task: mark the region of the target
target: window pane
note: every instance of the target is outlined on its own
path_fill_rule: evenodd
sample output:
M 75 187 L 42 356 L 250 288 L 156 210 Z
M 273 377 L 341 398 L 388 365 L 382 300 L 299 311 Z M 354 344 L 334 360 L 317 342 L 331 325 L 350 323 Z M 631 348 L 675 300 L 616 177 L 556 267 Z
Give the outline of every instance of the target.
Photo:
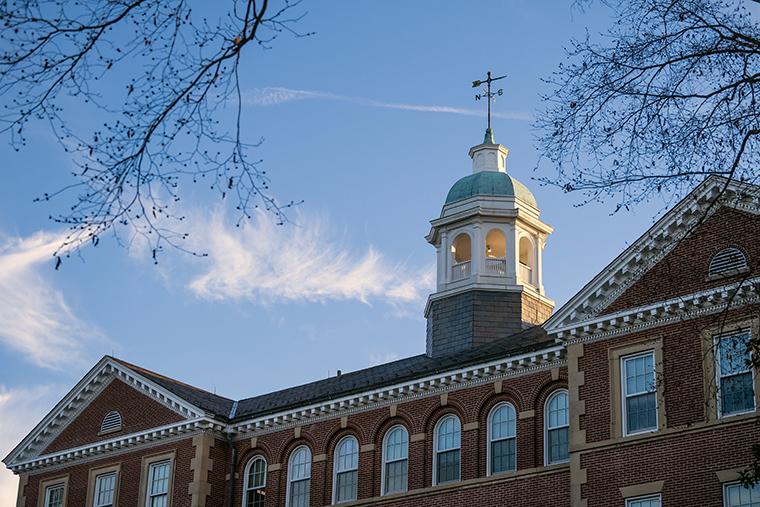
M 728 414 L 747 411 L 754 409 L 754 394 L 753 375 L 751 371 L 739 374 L 727 377 L 721 379 L 720 393 L 721 403 L 721 414 Z
M 548 460 L 549 464 L 568 460 L 569 446 L 569 430 L 566 426 L 565 428 L 554 429 L 547 432 L 548 444 Z
M 247 488 L 260 488 L 265 486 L 266 476 L 266 461 L 262 458 L 254 458 L 254 459 L 249 468 L 247 480 Z
M 337 472 L 349 471 L 358 468 L 358 444 L 355 438 L 351 437 L 343 440 L 339 443 L 336 458 L 336 468 Z
M 336 502 L 342 502 L 355 500 L 357 496 L 357 490 L 358 472 L 355 470 L 348 472 L 338 473 L 336 477 Z
M 293 454 L 290 459 L 289 480 L 296 481 L 302 480 L 310 477 L 311 467 L 311 451 L 305 447 L 299 447 Z
M 64 485 L 57 485 L 46 488 L 46 500 L 45 507 L 63 507 Z
M 437 483 L 441 483 L 455 481 L 459 481 L 460 471 L 460 452 L 457 448 L 456 450 L 441 452 L 437 454 Z
M 101 475 L 96 478 L 94 501 L 95 507 L 109 507 L 113 505 L 116 475 L 113 473 L 110 474 Z
M 405 492 L 407 489 L 408 465 L 408 459 L 402 460 L 386 463 L 385 476 L 385 482 L 384 493 L 389 494 L 401 492 Z
M 153 497 L 151 498 L 150 507 L 167 507 L 168 503 L 167 502 L 167 496 L 165 495 L 160 495 L 162 496 Z
M 627 500 L 626 507 L 661 507 L 661 500 L 659 495 L 651 497 Z
M 403 459 L 407 459 L 408 455 L 408 435 L 406 430 L 402 427 L 396 427 L 389 432 L 386 438 L 385 461 L 388 462 Z
M 156 464 L 151 466 L 151 482 L 149 488 L 150 495 L 163 494 L 169 493 L 168 492 L 170 465 L 168 462 Z
M 654 354 L 647 354 L 647 355 L 624 360 L 625 368 L 625 381 L 626 395 L 631 395 L 656 391 L 655 375 L 654 370 Z
M 515 435 L 516 429 L 516 418 L 514 409 L 509 405 L 501 405 L 493 411 L 491 418 L 491 440 L 497 440 L 516 436 Z
M 458 449 L 460 446 L 460 426 L 459 419 L 455 417 L 449 416 L 446 417 L 439 423 L 437 435 L 437 450 L 441 451 L 453 449 Z
M 491 443 L 491 473 L 494 474 L 502 472 L 515 470 L 516 466 L 515 460 L 516 456 L 516 449 L 515 438 L 510 438 Z
M 656 393 L 652 393 L 642 394 L 626 398 L 627 433 L 657 428 L 656 416 Z
M 719 364 L 721 376 L 729 375 L 750 370 L 750 356 L 749 345 L 751 336 L 749 330 L 735 335 L 722 337 L 719 342 Z
M 265 492 L 263 488 L 258 488 L 256 489 L 248 490 L 246 493 L 246 501 L 245 503 L 246 507 L 264 507 Z
M 760 507 L 760 485 L 757 485 L 750 489 L 745 488 L 738 484 L 732 484 L 725 487 L 724 493 L 725 497 L 725 503 L 726 507 Z
M 553 395 L 549 402 L 548 419 L 548 427 L 551 428 L 568 425 L 567 392 L 560 392 L 554 395 Z
M 310 478 L 305 480 L 295 481 L 291 483 L 290 489 L 289 507 L 309 507 L 310 483 Z

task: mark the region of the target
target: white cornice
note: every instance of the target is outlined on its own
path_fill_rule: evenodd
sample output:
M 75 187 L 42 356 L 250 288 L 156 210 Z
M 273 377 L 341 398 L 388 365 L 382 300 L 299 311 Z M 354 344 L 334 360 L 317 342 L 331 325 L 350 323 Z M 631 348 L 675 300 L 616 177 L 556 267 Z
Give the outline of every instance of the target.
M 661 218 L 643 235 L 617 257 L 553 315 L 545 324 L 547 331 L 552 332 L 564 327 L 595 318 L 621 294 L 674 248 L 678 242 L 691 233 L 693 227 L 718 210 L 722 206 L 726 206 L 760 215 L 760 187 L 733 181 L 727 184 L 727 180 L 717 177 L 710 177 L 697 187 Z M 715 201 L 719 196 L 720 200 L 716 206 Z
M 593 319 L 556 328 L 549 333 L 565 345 L 583 342 L 594 341 L 610 337 L 639 331 L 721 312 L 727 309 L 760 302 L 760 276 L 750 279 L 719 287 L 673 298 L 667 300 L 606 315 Z

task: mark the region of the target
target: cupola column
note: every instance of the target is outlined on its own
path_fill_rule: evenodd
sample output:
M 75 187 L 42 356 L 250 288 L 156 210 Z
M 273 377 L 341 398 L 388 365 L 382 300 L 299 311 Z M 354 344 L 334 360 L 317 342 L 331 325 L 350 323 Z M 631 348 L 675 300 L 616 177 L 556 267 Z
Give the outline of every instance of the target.
M 542 282 L 542 255 L 543 249 L 545 242 L 545 236 L 541 234 L 537 237 L 536 246 L 536 250 L 535 254 L 536 264 L 534 268 L 536 270 L 535 277 L 535 281 L 537 290 L 539 294 L 544 294 L 544 290 Z
M 507 233 L 506 266 L 506 273 L 507 283 L 514 285 L 517 285 L 517 264 L 519 257 L 519 247 L 516 227 L 514 222 L 509 222 L 507 226 L 508 235 Z
M 480 223 L 473 224 L 474 234 L 472 249 L 472 276 L 476 279 L 480 274 L 484 273 L 485 253 L 484 245 L 485 243 L 482 224 Z
M 450 250 L 447 231 L 442 231 L 441 236 L 441 242 L 438 248 L 438 291 L 443 290 L 448 280 L 449 274 L 449 267 L 450 263 L 449 260 Z

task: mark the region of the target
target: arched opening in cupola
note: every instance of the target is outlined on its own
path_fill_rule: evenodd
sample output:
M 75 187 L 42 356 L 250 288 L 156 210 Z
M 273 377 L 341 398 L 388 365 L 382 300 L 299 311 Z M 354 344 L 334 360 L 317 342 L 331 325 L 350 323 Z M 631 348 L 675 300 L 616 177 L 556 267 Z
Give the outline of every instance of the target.
M 452 258 L 452 268 L 451 275 L 452 281 L 460 280 L 469 277 L 471 272 L 471 258 L 472 254 L 471 239 L 467 233 L 462 233 L 456 236 L 451 246 Z
M 504 275 L 506 271 L 506 236 L 500 229 L 492 229 L 486 234 L 485 253 L 485 266 L 486 274 L 499 275 Z
M 518 281 L 521 283 L 525 283 L 533 285 L 534 275 L 534 247 L 531 239 L 527 236 L 522 236 L 519 241 L 519 252 Z

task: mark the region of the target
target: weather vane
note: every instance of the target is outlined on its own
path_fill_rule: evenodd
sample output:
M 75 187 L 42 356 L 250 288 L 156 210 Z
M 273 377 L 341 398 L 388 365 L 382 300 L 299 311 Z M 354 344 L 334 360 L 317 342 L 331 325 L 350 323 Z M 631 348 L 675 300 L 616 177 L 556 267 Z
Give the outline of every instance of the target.
M 478 101 L 485 97 L 487 104 L 487 126 L 489 132 L 491 128 L 491 101 L 495 101 L 495 97 L 503 95 L 503 90 L 501 88 L 494 92 L 491 91 L 491 82 L 502 79 L 506 77 L 506 75 L 496 77 L 492 77 L 490 71 L 488 71 L 486 80 L 476 80 L 472 82 L 472 87 L 475 88 L 482 85 L 487 85 L 482 89 L 482 93 L 476 94 L 474 98 Z

